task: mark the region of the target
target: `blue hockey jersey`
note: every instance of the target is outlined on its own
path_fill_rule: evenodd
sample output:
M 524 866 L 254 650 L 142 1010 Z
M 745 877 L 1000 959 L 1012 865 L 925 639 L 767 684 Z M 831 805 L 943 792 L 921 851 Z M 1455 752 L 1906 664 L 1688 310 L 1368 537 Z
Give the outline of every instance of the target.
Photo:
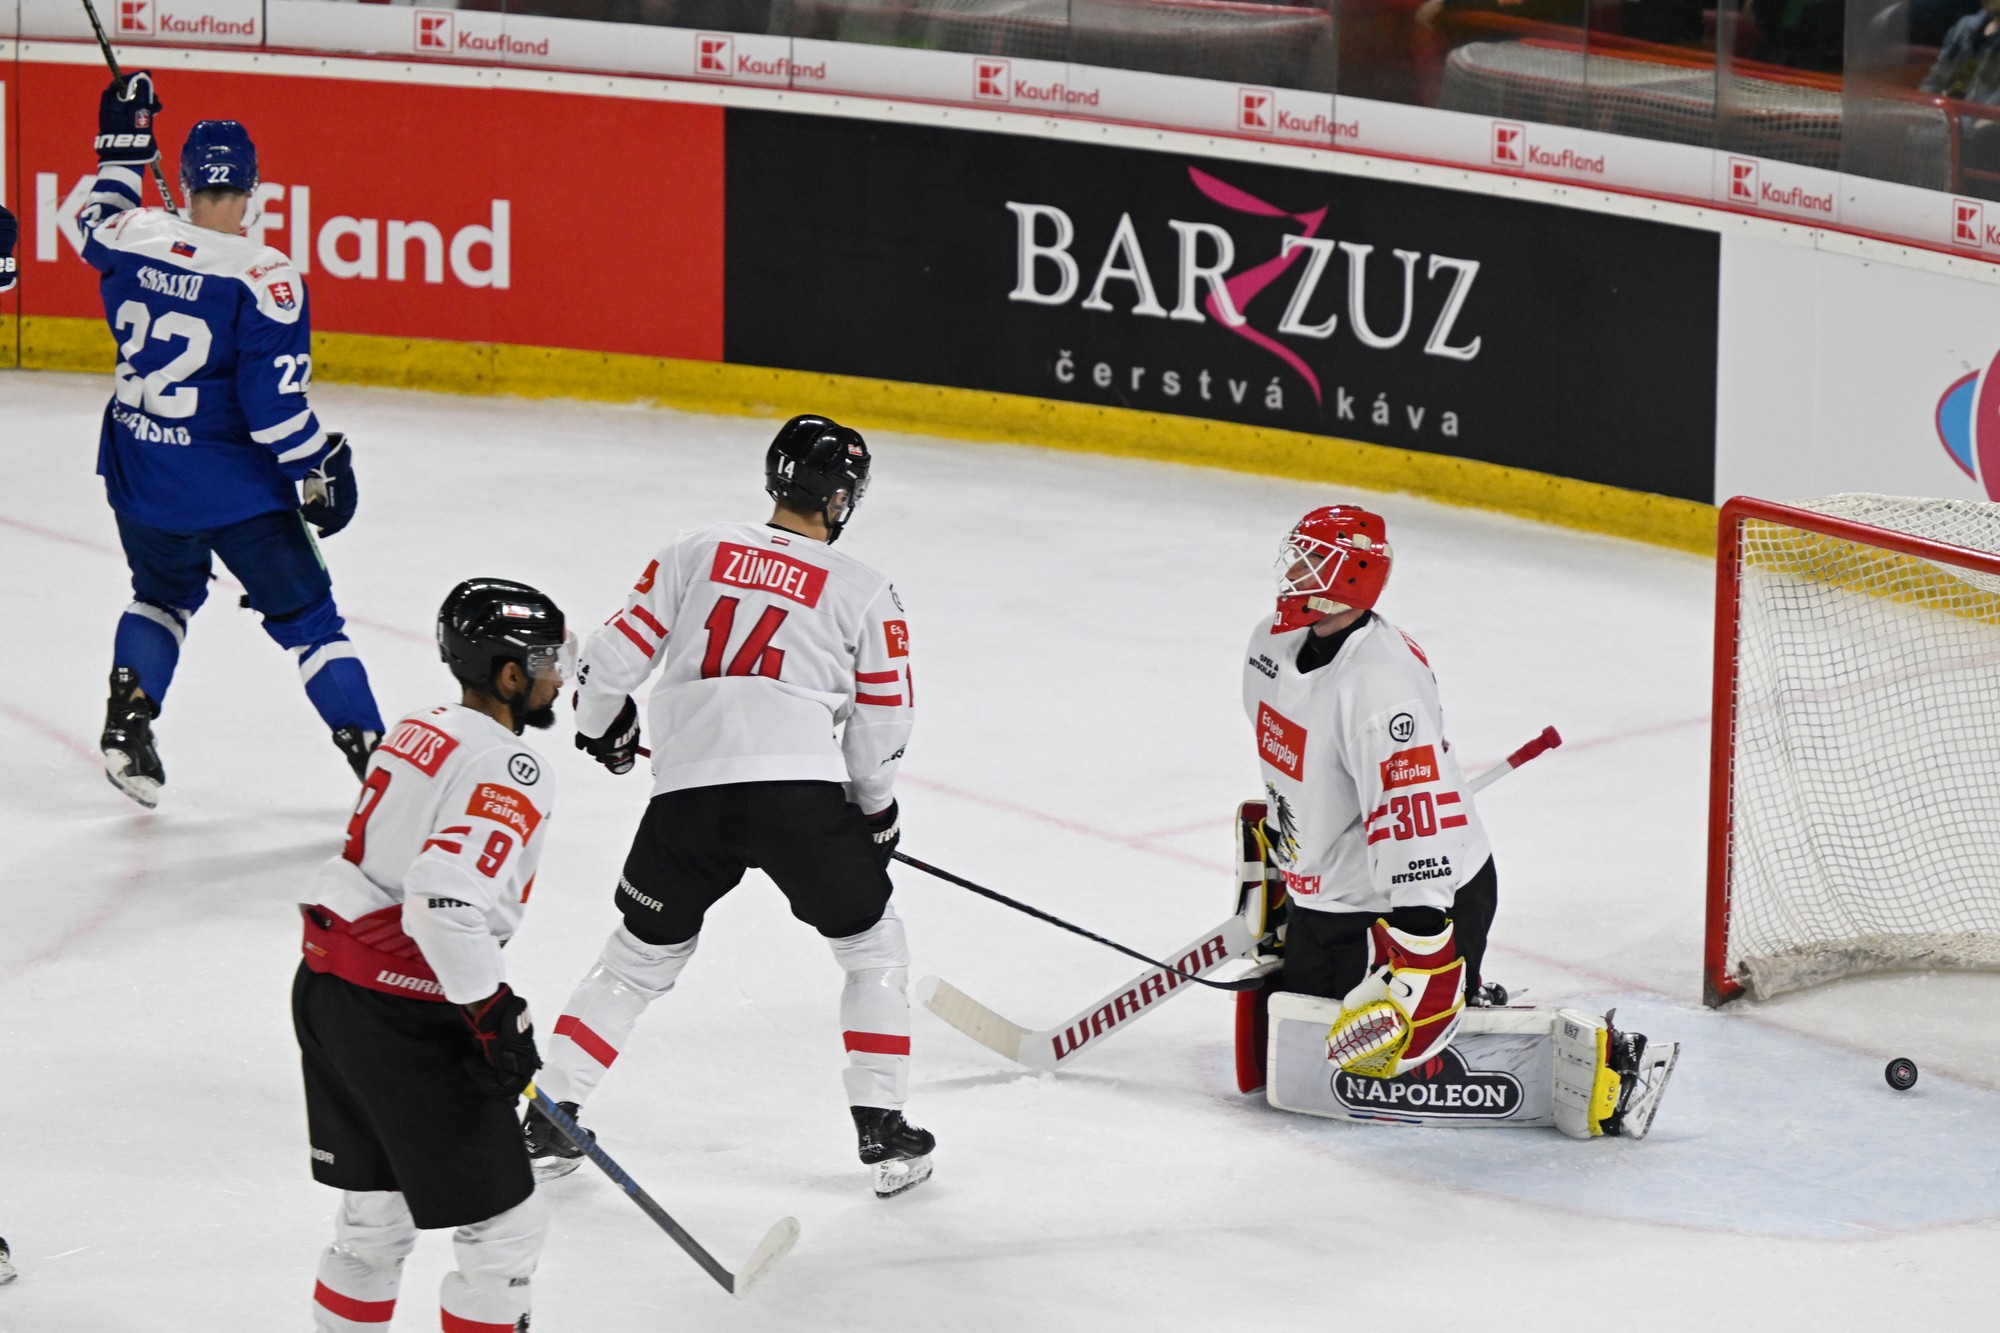
M 115 389 L 101 432 L 98 466 L 114 509 L 149 526 L 181 533 L 206 530 L 300 504 L 295 484 L 324 456 L 327 438 L 306 399 L 312 370 L 307 296 L 301 277 L 282 253 L 248 238 L 207 231 L 158 208 L 126 208 L 87 229 L 83 258 L 100 271 L 105 315 L 119 346 Z

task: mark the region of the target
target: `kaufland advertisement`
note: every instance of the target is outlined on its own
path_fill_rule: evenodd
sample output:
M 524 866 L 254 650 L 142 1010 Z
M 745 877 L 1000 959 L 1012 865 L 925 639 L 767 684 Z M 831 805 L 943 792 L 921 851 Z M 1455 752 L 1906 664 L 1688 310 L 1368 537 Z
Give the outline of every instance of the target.
M 206 116 L 241 119 L 258 143 L 262 175 L 249 230 L 290 257 L 309 283 L 316 330 L 561 347 L 712 361 L 721 355 L 723 119 L 721 109 L 562 94 L 401 83 L 374 88 L 351 81 L 171 69 L 160 72 L 160 134 L 170 172 L 187 126 Z M 95 272 L 81 261 L 76 216 L 88 193 L 101 66 L 21 62 L 8 88 L 8 120 L 18 131 L 18 152 L 8 154 L 7 196 L 20 216 L 20 314 L 101 319 Z M 632 142 L 650 144 L 646 170 L 630 170 Z

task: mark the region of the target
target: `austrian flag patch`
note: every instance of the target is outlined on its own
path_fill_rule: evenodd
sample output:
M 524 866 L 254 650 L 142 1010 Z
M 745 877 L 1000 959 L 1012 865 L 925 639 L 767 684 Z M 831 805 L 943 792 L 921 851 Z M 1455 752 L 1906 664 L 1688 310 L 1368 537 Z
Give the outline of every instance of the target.
M 514 829 L 524 843 L 530 838 L 543 817 L 524 794 L 513 788 L 500 784 L 482 783 L 476 789 L 466 809 L 466 814 L 492 820 Z

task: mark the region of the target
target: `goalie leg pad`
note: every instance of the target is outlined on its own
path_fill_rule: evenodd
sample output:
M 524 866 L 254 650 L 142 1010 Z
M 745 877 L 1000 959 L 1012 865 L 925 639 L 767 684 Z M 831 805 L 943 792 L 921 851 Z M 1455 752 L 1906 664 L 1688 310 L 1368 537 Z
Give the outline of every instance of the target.
M 1573 1138 L 1588 1139 L 1602 1135 L 1617 1109 L 1621 1078 L 1611 1066 L 1611 1028 L 1608 1020 L 1569 1009 L 1558 1009 L 1553 1027 L 1554 1059 L 1552 1093 L 1555 1126 Z
M 1236 992 L 1235 998 L 1235 1059 L 1237 1084 L 1239 1092 L 1250 1093 L 1263 1089 L 1266 1083 L 1266 1063 L 1269 1038 L 1269 999 L 1279 990 L 1280 982 L 1276 963 L 1265 963 L 1263 985 L 1255 989 Z
M 1268 806 L 1262 801 L 1241 802 L 1237 817 L 1239 876 L 1235 911 L 1240 915 L 1249 938 L 1260 943 L 1259 955 L 1276 956 L 1283 948 L 1288 902 L 1282 874 L 1273 862 L 1265 823 Z

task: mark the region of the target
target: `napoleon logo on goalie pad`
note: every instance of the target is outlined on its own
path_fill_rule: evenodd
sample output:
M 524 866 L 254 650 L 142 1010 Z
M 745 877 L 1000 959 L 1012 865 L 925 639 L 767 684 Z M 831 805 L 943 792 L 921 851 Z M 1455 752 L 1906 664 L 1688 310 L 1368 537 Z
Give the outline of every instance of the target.
M 1280 992 L 1270 998 L 1266 1100 L 1279 1109 L 1351 1121 L 1386 1121 L 1426 1125 L 1554 1127 L 1573 1138 L 1646 1137 L 1678 1056 L 1677 1043 L 1649 1043 L 1643 1035 L 1617 1030 L 1611 1013 L 1601 1017 L 1566 1008 L 1476 1008 L 1465 1010 L 1454 1041 L 1427 1062 L 1384 1079 L 1345 1071 L 1327 1060 L 1325 1034 L 1341 1007 L 1327 999 Z

